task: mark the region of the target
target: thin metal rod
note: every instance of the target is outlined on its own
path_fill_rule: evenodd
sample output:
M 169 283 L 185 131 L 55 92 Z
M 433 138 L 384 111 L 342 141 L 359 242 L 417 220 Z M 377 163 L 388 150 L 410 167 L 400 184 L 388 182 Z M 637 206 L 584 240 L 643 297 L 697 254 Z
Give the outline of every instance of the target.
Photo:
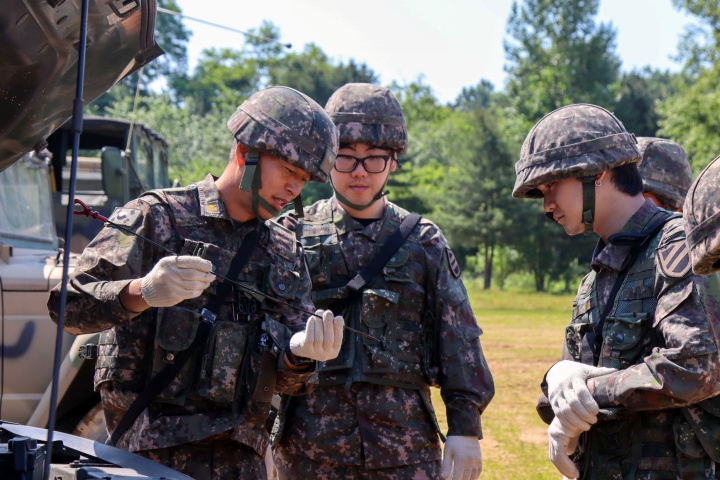
M 55 426 L 59 375 L 59 368 L 61 360 L 64 326 L 64 317 L 66 305 L 68 276 L 70 260 L 70 249 L 72 232 L 75 191 L 79 150 L 83 121 L 83 104 L 85 64 L 86 56 L 89 0 L 82 0 L 77 74 L 76 95 L 73 105 L 72 125 L 73 129 L 73 141 L 71 171 L 69 183 L 68 204 L 66 219 L 65 244 L 63 254 L 63 266 L 61 284 L 60 304 L 59 306 L 53 372 L 51 387 L 46 449 L 46 458 L 43 471 L 43 478 L 49 480 L 53 449 L 53 438 Z
M 90 209 L 85 203 L 76 198 L 75 203 L 81 206 L 83 210 L 75 211 L 74 214 L 83 215 L 101 221 L 108 225 L 115 227 L 144 241 L 167 253 L 172 256 L 179 256 L 177 253 L 162 245 L 123 226 L 111 221 L 97 212 Z M 318 318 L 322 318 L 317 314 L 269 295 L 232 279 L 214 272 L 209 273 L 236 286 L 245 291 L 262 297 L 304 313 Z M 373 336 L 360 331 L 346 325 L 343 325 L 345 329 L 379 342 L 380 340 Z
M 292 44 L 288 43 L 283 43 L 275 39 L 253 34 L 220 24 L 213 23 L 208 21 L 193 17 L 188 16 L 179 12 L 159 7 L 158 6 L 157 11 L 163 13 L 194 21 L 200 23 L 230 31 L 261 40 L 264 40 L 270 43 L 277 43 L 288 49 L 292 48 Z

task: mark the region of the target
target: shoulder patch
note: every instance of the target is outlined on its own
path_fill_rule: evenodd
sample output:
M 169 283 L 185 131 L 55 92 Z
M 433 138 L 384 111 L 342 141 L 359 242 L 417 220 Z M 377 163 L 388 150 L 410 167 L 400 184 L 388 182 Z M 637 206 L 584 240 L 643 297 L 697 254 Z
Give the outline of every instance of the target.
M 111 216 L 109 220 L 114 223 L 129 228 L 134 226 L 142 214 L 142 210 L 138 208 L 116 208 Z
M 445 247 L 448 263 L 449 268 L 454 278 L 460 278 L 461 270 L 458 263 L 456 258 L 448 245 Z
M 657 252 L 658 263 L 663 274 L 668 277 L 675 278 L 685 278 L 691 271 L 690 251 L 684 237 L 680 239 L 670 242 L 660 247 Z

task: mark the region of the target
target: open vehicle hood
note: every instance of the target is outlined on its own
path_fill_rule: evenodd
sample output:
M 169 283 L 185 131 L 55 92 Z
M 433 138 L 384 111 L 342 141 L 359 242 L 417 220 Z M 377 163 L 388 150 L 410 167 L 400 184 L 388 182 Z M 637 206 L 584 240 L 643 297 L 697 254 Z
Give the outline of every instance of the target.
M 62 125 L 71 117 L 76 88 L 81 12 L 81 0 L 3 0 L 0 15 L 0 172 L 31 150 L 44 146 L 46 137 Z M 120 80 L 164 53 L 154 40 L 156 0 L 89 0 L 87 54 L 85 68 L 84 100 L 85 106 L 97 98 Z

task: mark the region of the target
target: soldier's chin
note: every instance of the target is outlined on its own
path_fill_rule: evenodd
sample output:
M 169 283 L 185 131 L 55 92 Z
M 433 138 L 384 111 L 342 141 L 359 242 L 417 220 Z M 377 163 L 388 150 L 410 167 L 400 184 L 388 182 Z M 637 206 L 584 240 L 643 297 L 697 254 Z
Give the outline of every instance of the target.
M 584 225 L 579 227 L 578 226 L 570 225 L 562 225 L 565 231 L 568 236 L 575 236 L 583 233 L 584 231 Z
M 275 214 L 274 213 L 269 211 L 262 206 L 258 206 L 258 212 L 260 219 L 264 221 L 267 220 L 271 219 L 279 215 L 279 212 Z

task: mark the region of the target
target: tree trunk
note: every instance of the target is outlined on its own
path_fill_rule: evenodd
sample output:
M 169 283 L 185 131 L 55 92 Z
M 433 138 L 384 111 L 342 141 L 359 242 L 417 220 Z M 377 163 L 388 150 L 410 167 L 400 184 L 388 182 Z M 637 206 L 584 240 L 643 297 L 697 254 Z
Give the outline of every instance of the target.
M 494 254 L 494 245 L 492 246 L 486 246 L 485 251 L 484 285 L 484 290 L 489 290 L 491 287 L 492 274 Z
M 539 292 L 544 292 L 545 290 L 545 277 L 544 272 L 539 271 L 535 271 L 537 272 L 534 272 L 536 291 Z

